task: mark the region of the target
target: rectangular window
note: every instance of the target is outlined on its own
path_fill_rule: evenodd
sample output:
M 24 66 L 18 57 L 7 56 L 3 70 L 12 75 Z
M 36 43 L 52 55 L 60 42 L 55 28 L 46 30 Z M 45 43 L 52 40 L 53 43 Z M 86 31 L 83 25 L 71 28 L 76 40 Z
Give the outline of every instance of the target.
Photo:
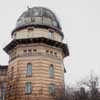
M 53 96 L 55 95 L 55 84 L 50 84 L 49 87 L 49 94 Z
M 53 39 L 54 37 L 53 31 L 49 30 L 48 34 L 48 38 Z
M 2 97 L 1 92 L 1 87 L 0 90 L 0 100 L 1 100 L 1 95 Z
M 50 32 L 48 32 L 48 37 L 51 38 L 52 37 L 52 33 Z
M 25 85 L 25 93 L 27 94 L 31 94 L 32 92 L 32 86 L 31 82 L 26 82 Z

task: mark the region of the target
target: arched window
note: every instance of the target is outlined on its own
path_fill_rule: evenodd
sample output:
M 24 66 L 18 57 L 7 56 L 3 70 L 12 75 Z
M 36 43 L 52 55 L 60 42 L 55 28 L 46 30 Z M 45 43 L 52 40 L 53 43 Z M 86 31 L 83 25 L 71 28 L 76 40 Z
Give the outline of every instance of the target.
M 9 95 L 12 96 L 14 92 L 13 86 L 11 84 L 9 87 Z
M 51 95 L 55 95 L 56 90 L 55 89 L 55 84 L 51 84 L 53 83 L 49 84 L 48 91 L 49 89 L 49 94 Z
M 52 63 L 49 68 L 49 74 L 50 78 L 54 78 L 54 67 Z
M 11 67 L 11 77 L 10 75 L 11 80 L 13 80 L 14 74 L 14 67 Z
M 32 64 L 30 63 L 27 64 L 27 69 L 26 76 L 32 76 Z

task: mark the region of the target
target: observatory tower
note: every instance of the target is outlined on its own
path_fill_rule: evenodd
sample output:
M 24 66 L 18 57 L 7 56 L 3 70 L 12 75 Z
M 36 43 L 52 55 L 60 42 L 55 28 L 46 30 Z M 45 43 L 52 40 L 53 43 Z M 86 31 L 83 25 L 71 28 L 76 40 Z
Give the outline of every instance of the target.
M 13 39 L 4 49 L 9 56 L 8 74 L 7 91 L 7 100 L 53 100 L 57 97 L 59 92 L 58 91 L 64 90 L 64 73 L 65 69 L 64 68 L 63 61 L 64 57 L 68 56 L 69 54 L 68 48 L 66 43 L 65 45 L 62 41 L 64 37 L 61 27 L 57 18 L 54 13 L 50 10 L 46 8 L 40 7 L 34 7 L 32 8 L 28 8 L 27 11 L 23 12 L 21 16 L 19 17 L 17 21 L 16 26 L 11 35 Z

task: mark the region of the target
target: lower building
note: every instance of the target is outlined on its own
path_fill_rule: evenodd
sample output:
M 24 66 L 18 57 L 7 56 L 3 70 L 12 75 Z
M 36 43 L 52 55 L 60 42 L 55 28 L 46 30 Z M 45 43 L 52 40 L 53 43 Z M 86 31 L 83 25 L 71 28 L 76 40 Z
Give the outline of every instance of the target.
M 0 64 L 0 100 L 5 100 L 7 91 L 7 80 L 8 82 L 7 77 L 7 72 L 8 66 L 1 66 Z

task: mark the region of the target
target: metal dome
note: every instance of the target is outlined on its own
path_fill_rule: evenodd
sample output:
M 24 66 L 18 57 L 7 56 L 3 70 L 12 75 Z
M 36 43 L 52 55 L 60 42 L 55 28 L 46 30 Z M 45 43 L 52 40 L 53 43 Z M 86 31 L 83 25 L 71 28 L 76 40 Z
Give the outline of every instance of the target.
M 54 13 L 50 10 L 46 8 L 40 7 L 35 7 L 31 8 L 28 8 L 27 11 L 23 12 L 22 14 L 17 21 L 16 26 L 16 28 L 18 28 L 29 25 L 44 25 L 56 28 L 59 30 L 61 30 L 61 28 L 58 20 Z

